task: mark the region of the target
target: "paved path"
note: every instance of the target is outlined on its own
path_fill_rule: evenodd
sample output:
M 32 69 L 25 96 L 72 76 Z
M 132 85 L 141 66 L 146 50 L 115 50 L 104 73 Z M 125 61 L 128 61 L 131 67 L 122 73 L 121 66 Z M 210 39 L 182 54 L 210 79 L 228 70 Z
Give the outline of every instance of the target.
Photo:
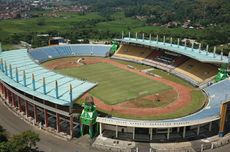
M 230 150 L 230 144 L 223 146 L 213 150 L 207 150 L 203 152 L 229 152 Z
M 39 133 L 41 141 L 38 144 L 39 150 L 46 152 L 97 152 L 97 150 L 93 149 L 90 145 L 87 137 L 85 137 L 75 140 L 69 141 L 65 141 L 61 139 L 57 138 L 46 132 L 42 130 L 40 130 L 26 123 L 18 117 L 16 116 L 3 105 L 2 101 L 0 101 L 0 125 L 9 132 L 10 135 L 19 133 L 23 131 L 30 130 L 32 130 L 38 133 Z

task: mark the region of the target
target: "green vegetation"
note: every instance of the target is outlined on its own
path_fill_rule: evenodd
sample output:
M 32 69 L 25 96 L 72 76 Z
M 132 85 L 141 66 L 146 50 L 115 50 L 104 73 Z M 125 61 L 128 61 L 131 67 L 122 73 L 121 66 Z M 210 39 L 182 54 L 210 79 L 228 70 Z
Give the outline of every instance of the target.
M 38 134 L 31 131 L 26 131 L 19 134 L 13 136 L 8 139 L 7 134 L 6 136 L 6 132 L 0 125 L 0 151 L 3 152 L 29 152 L 34 151 L 34 152 L 38 151 L 36 147 L 37 142 L 41 141 Z
M 0 144 L 2 142 L 6 142 L 7 140 L 7 134 L 5 129 L 1 126 L 0 127 Z
M 171 87 L 165 85 L 159 82 L 155 81 L 149 79 L 127 71 L 121 69 L 109 64 L 103 63 L 99 63 L 95 64 L 87 65 L 76 68 L 67 68 L 59 70 L 56 71 L 73 77 L 82 78 L 86 79 L 93 82 L 99 82 L 98 86 L 91 91 L 90 92 L 92 95 L 100 99 L 104 102 L 108 104 L 116 104 L 142 96 L 148 95 L 167 90 L 171 90 Z
M 230 4 L 228 0 L 170 0 L 165 1 L 153 0 L 106 0 L 108 1 L 100 0 L 77 0 L 84 4 L 91 6 L 91 10 L 99 12 L 108 18 L 110 17 L 109 15 L 117 11 L 116 9 L 125 11 L 125 17 L 144 16 L 148 16 L 147 21 L 149 22 L 167 23 L 171 21 L 178 21 L 182 22 L 188 19 L 192 20 L 195 23 L 199 23 L 203 25 L 213 23 L 225 23 L 223 24 L 229 23 L 229 8 Z
M 193 90 L 192 93 L 192 99 L 190 103 L 186 106 L 182 108 L 177 110 L 177 111 L 170 113 L 157 115 L 143 116 L 144 117 L 138 116 L 133 116 L 121 114 L 117 112 L 114 111 L 110 113 L 112 115 L 116 117 L 120 117 L 130 119 L 150 120 L 155 120 L 172 119 L 177 118 L 189 115 L 199 110 L 205 105 L 206 99 L 206 98 L 202 91 L 198 90 Z M 104 110 L 103 112 L 105 112 Z
M 73 13 L 61 12 L 57 13 L 58 17 L 40 16 L 35 17 L 30 19 L 22 19 L 2 20 L 0 23 L 0 41 L 2 42 L 3 46 L 9 44 L 17 44 L 21 41 L 25 41 L 32 44 L 33 47 L 36 47 L 48 45 L 48 37 L 38 37 L 37 34 L 42 34 L 46 33 L 52 36 L 62 36 L 71 40 L 71 43 L 79 43 L 78 39 L 110 40 L 114 38 L 121 38 L 121 31 L 125 31 L 127 37 L 128 31 L 132 32 L 133 38 L 135 32 L 142 33 L 146 33 L 146 37 L 150 32 L 154 37 L 158 34 L 160 39 L 165 35 L 166 37 L 183 38 L 190 38 L 195 39 L 203 44 L 203 48 L 207 44 L 209 44 L 211 50 L 213 46 L 223 44 L 229 43 L 230 33 L 230 28 L 229 24 L 218 24 L 215 26 L 208 26 L 204 29 L 187 29 L 181 28 L 181 26 L 173 28 L 168 28 L 160 26 L 155 26 L 148 24 L 146 20 L 140 20 L 135 17 L 131 16 L 127 16 L 126 10 L 119 10 L 106 13 L 102 13 L 101 11 L 92 9 L 91 12 L 86 12 L 83 14 L 77 13 Z M 40 11 L 40 14 L 47 14 L 51 13 L 51 11 Z M 225 54 L 229 51 L 224 48 Z M 222 49 L 218 48 L 217 53 Z M 106 4 L 108 1 L 102 1 Z

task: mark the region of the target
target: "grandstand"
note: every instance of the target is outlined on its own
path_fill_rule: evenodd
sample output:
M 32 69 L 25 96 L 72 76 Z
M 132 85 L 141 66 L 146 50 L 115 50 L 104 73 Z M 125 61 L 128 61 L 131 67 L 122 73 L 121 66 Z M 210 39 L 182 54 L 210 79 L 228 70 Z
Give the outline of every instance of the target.
M 37 48 L 33 50 L 29 50 L 29 54 L 34 58 L 36 62 L 41 63 L 46 61 L 50 59 L 54 59 L 63 57 L 74 56 L 93 56 L 106 57 L 108 54 L 111 47 L 110 45 L 102 45 L 84 44 L 85 45 L 79 44 L 75 44 L 73 45 L 65 45 L 59 46 L 47 47 Z
M 189 59 L 188 61 L 184 63 L 180 66 L 176 68 L 175 69 L 176 72 L 181 73 L 193 79 L 199 83 L 200 83 L 210 78 L 214 77 L 217 73 L 218 71 L 216 66 L 211 64 L 204 63 L 198 62 L 197 61 L 193 59 Z
M 148 65 L 170 72 L 175 75 L 184 79 L 196 86 L 202 85 L 207 82 L 211 81 L 218 72 L 218 65 L 228 62 L 228 57 L 222 55 L 218 55 L 214 52 L 215 53 L 211 53 L 200 49 L 190 48 L 186 46 L 175 45 L 175 44 L 142 39 L 126 38 L 121 39 L 115 39 L 122 44 L 119 50 L 114 54 L 113 58 L 131 61 L 140 63 Z M 147 53 L 140 53 L 145 51 Z
M 129 58 L 136 60 L 139 60 L 140 61 L 147 57 L 152 51 L 150 50 L 152 49 L 146 48 L 145 48 L 137 46 L 125 45 L 126 44 L 122 45 L 121 45 L 117 52 L 114 54 L 117 56 Z
M 98 84 L 82 80 L 61 75 L 46 69 L 38 64 L 52 59 L 70 56 L 100 56 L 105 57 L 108 53 L 111 46 L 101 45 L 67 45 L 65 46 L 60 46 L 46 47 L 30 50 L 22 49 L 5 52 L 0 52 L 0 61 L 1 59 L 0 68 L 0 92 L 1 98 L 4 98 L 8 104 L 16 108 L 21 112 L 25 114 L 27 118 L 33 118 L 36 125 L 40 125 L 40 127 L 56 129 L 57 133 L 62 132 L 72 137 L 74 136 L 74 131 L 79 123 L 73 114 L 73 112 L 79 112 L 82 108 L 74 106 L 74 101 L 82 96 Z

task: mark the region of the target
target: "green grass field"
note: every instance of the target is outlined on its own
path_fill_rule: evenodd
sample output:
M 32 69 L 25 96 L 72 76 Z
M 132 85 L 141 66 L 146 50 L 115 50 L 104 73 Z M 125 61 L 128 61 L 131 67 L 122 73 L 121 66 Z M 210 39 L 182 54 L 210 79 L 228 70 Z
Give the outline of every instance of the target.
M 165 113 L 158 115 L 141 116 L 129 115 L 125 115 L 115 111 L 111 112 L 110 114 L 116 117 L 120 117 L 130 119 L 148 120 L 156 120 L 171 119 L 178 118 L 192 114 L 199 110 L 204 106 L 206 102 L 206 98 L 202 91 L 198 90 L 193 90 L 192 93 L 192 101 L 186 106 L 182 108 L 177 110 L 177 111 L 170 113 Z M 104 110 L 103 112 L 105 112 Z
M 172 94 L 168 94 L 164 95 L 164 92 L 172 91 L 172 88 L 161 83 L 146 78 L 130 72 L 121 69 L 109 64 L 103 63 L 93 64 L 85 65 L 80 67 L 60 69 L 55 71 L 63 74 L 74 77 L 87 79 L 89 81 L 98 83 L 97 87 L 90 91 L 90 94 L 100 99 L 107 104 L 113 105 L 114 104 L 124 103 L 125 101 L 132 102 L 135 107 L 163 107 L 175 100 L 175 96 Z M 114 116 L 119 117 L 131 119 L 150 120 L 157 120 L 177 118 L 191 114 L 201 109 L 205 104 L 207 99 L 201 90 L 195 88 L 185 81 L 175 76 L 168 74 L 168 73 L 158 69 L 154 69 L 154 70 L 150 72 L 158 75 L 165 79 L 176 82 L 180 84 L 188 87 L 192 89 L 191 95 L 192 97 L 191 102 L 186 106 L 177 110 L 177 111 L 170 113 L 166 113 L 158 115 L 141 116 L 129 115 L 122 114 L 117 111 L 108 112 L 100 109 L 97 109 L 102 112 L 108 113 Z M 144 96 L 156 93 L 157 92 L 161 92 L 164 97 L 168 96 L 164 102 L 151 102 L 146 100 Z M 115 61 L 125 65 L 131 65 L 137 69 L 140 70 L 151 68 L 153 68 L 148 66 L 130 62 L 115 60 Z M 79 100 L 78 103 L 84 102 L 83 100 Z
M 116 67 L 112 65 L 104 63 L 98 63 L 96 64 L 92 64 L 83 66 L 76 68 L 67 68 L 59 70 L 57 70 L 57 72 L 74 77 L 87 79 L 89 81 L 94 82 L 98 82 L 99 84 L 97 87 L 90 91 L 91 94 L 96 97 L 100 99 L 107 104 L 113 105 L 142 96 L 152 94 L 163 91 L 172 89 L 172 88 L 166 85 L 159 82 L 155 81 L 149 79 Z
M 159 69 L 155 69 L 151 71 L 150 72 L 150 73 L 158 75 L 163 78 L 169 80 L 180 84 L 191 88 L 195 88 L 193 86 L 186 81 L 178 77 L 164 71 Z M 138 63 L 131 62 L 120 60 L 118 60 L 114 59 L 114 61 L 118 62 L 125 65 L 130 65 L 139 70 L 141 70 L 153 68 L 153 67 L 141 64 L 136 64 Z

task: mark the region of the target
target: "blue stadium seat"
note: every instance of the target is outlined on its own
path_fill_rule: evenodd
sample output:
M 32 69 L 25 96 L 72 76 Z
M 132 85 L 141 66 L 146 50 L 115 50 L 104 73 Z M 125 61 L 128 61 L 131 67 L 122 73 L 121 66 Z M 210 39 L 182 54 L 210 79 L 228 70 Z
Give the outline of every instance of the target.
M 105 45 L 87 44 L 75 44 L 73 45 L 55 46 L 38 48 L 29 51 L 29 52 L 33 59 L 37 60 L 40 63 L 44 62 L 50 59 L 52 59 L 70 56 L 96 56 L 105 57 L 108 53 L 111 47 L 111 45 Z

